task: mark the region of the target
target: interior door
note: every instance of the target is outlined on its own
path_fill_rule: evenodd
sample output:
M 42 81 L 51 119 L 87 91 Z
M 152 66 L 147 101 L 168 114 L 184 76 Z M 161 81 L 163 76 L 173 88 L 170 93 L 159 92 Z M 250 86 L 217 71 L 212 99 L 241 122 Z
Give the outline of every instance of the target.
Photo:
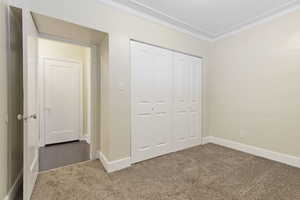
M 131 42 L 132 56 L 132 107 L 133 117 L 132 121 L 133 143 L 132 151 L 133 153 L 133 162 L 136 162 L 158 156 L 170 152 L 171 148 L 171 104 L 172 70 L 172 61 L 171 52 L 166 50 L 151 46 L 136 42 Z
M 174 72 L 173 83 L 174 87 L 173 100 L 174 98 L 173 108 L 174 146 L 175 150 L 179 150 L 187 148 L 193 146 L 201 144 L 201 133 L 200 126 L 201 122 L 200 113 L 201 104 L 200 100 L 201 88 L 201 83 L 200 79 L 201 75 L 201 59 L 186 55 L 178 53 L 174 53 Z
M 23 173 L 24 181 L 23 180 L 24 188 L 24 199 L 29 200 L 37 177 L 38 171 L 38 162 L 39 156 L 38 152 L 39 144 L 39 140 L 37 108 L 38 108 L 37 101 L 37 68 L 38 50 L 37 31 L 32 18 L 31 14 L 27 9 L 23 9 L 22 13 L 23 19 L 23 71 L 24 93 L 24 112 L 23 116 L 17 116 L 23 119 L 24 133 L 24 175 Z
M 7 154 L 6 152 L 7 159 L 4 163 L 6 164 L 7 168 L 7 177 L 8 175 L 7 183 L 8 188 L 11 188 L 16 182 L 20 181 L 21 175 L 23 172 L 23 120 L 18 120 L 16 116 L 19 114 L 23 114 L 23 54 L 22 46 L 23 44 L 22 21 L 22 10 L 18 8 L 13 7 L 9 7 L 7 14 L 8 18 L 7 49 L 7 73 L 4 74 L 7 75 L 7 87 L 6 85 L 7 92 L 5 96 L 7 97 L 7 107 L 7 119 L 6 123 L 7 127 Z
M 68 60 L 50 59 L 45 58 L 44 61 L 44 103 L 45 107 L 44 111 L 45 115 L 44 117 L 45 123 L 45 136 L 46 144 L 60 143 L 68 141 L 79 140 L 81 129 L 81 104 L 80 97 L 81 81 L 80 74 L 81 64 L 78 62 L 66 61 Z

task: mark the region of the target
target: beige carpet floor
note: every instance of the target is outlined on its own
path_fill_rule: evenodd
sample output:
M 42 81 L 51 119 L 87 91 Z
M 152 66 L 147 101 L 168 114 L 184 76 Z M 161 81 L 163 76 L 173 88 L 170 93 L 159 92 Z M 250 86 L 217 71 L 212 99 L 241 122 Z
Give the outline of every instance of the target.
M 212 144 L 201 146 L 178 152 L 139 163 L 127 169 L 115 173 L 107 174 L 99 161 L 91 161 L 58 169 L 40 174 L 32 196 L 32 200 L 235 200 L 300 200 L 300 169 L 275 162 Z

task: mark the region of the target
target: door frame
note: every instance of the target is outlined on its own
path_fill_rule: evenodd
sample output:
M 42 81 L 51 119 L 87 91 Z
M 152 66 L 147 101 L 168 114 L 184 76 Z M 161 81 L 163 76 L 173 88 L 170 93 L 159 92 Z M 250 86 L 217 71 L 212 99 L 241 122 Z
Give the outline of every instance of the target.
M 81 140 L 83 137 L 83 87 L 82 89 L 83 82 L 82 78 L 83 72 L 83 66 L 82 62 L 78 60 L 60 57 L 60 58 L 44 56 L 38 58 L 38 110 L 40 118 L 39 125 L 40 139 L 39 144 L 40 142 L 40 147 L 42 147 L 46 145 L 46 132 L 45 127 L 46 129 L 45 114 L 45 65 L 45 61 L 48 60 L 54 60 L 66 62 L 79 64 L 80 66 L 80 100 L 79 99 L 80 107 L 80 132 L 79 139 Z M 90 120 L 90 116 L 88 119 L 88 124 Z M 87 105 L 90 105 L 90 101 L 89 104 Z M 90 113 L 87 114 L 90 115 Z
M 97 159 L 97 140 L 96 142 L 97 136 L 97 116 L 101 115 L 96 113 L 101 111 L 95 106 L 98 101 L 98 97 L 100 97 L 101 84 L 100 77 L 101 79 L 100 60 L 100 50 L 99 46 L 86 43 L 79 41 L 65 39 L 58 36 L 51 35 L 40 33 L 38 38 L 44 39 L 76 45 L 84 47 L 87 47 L 91 49 L 90 84 L 90 101 L 88 107 L 87 113 L 89 117 L 88 118 L 87 127 L 88 125 L 89 138 L 80 138 L 80 140 L 86 140 L 90 145 L 90 160 L 94 160 Z M 45 138 L 40 138 L 40 147 L 45 146 Z M 39 91 L 38 98 L 43 94 L 39 88 Z M 41 66 L 41 60 L 39 57 L 39 66 Z M 75 60 L 69 59 L 65 59 L 73 61 Z M 38 102 L 40 106 L 40 98 Z M 39 76 L 40 75 L 40 71 L 38 71 Z M 41 106 L 38 107 L 41 109 Z M 42 134 L 45 136 L 45 133 Z M 40 85 L 38 86 L 40 89 Z M 42 127 L 44 126 L 39 126 Z M 40 84 L 40 80 L 39 83 Z

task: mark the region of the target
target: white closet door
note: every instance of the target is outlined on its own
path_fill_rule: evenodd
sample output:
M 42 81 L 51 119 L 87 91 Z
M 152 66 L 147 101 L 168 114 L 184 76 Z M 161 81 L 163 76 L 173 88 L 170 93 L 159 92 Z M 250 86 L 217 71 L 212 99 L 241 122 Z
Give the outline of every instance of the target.
M 189 74 L 190 72 L 189 81 L 189 120 L 190 126 L 188 138 L 189 142 L 188 145 L 193 146 L 198 145 L 202 143 L 201 138 L 201 85 L 201 76 L 202 60 L 199 58 L 194 57 L 190 57 L 190 69 Z
M 187 148 L 193 146 L 201 144 L 200 119 L 200 103 L 201 84 L 200 80 L 201 74 L 201 59 L 177 53 L 174 53 L 174 73 L 173 82 L 174 88 L 173 99 L 173 122 L 174 132 L 174 150 L 179 150 Z
M 137 162 L 168 153 L 171 149 L 171 105 L 172 71 L 172 53 L 166 50 L 136 42 L 131 42 L 132 56 L 132 110 L 133 114 L 132 123 L 132 136 L 133 148 L 132 146 L 133 156 L 132 161 Z

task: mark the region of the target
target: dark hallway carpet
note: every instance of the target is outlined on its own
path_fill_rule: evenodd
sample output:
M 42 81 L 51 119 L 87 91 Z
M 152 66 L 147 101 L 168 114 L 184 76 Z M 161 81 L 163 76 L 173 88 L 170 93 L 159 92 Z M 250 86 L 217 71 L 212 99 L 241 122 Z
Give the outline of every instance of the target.
M 42 147 L 39 150 L 39 167 L 40 171 L 43 171 L 52 169 L 80 162 L 89 160 L 90 158 L 90 145 L 83 141 L 79 141 L 81 142 L 74 142 L 59 144 Z

